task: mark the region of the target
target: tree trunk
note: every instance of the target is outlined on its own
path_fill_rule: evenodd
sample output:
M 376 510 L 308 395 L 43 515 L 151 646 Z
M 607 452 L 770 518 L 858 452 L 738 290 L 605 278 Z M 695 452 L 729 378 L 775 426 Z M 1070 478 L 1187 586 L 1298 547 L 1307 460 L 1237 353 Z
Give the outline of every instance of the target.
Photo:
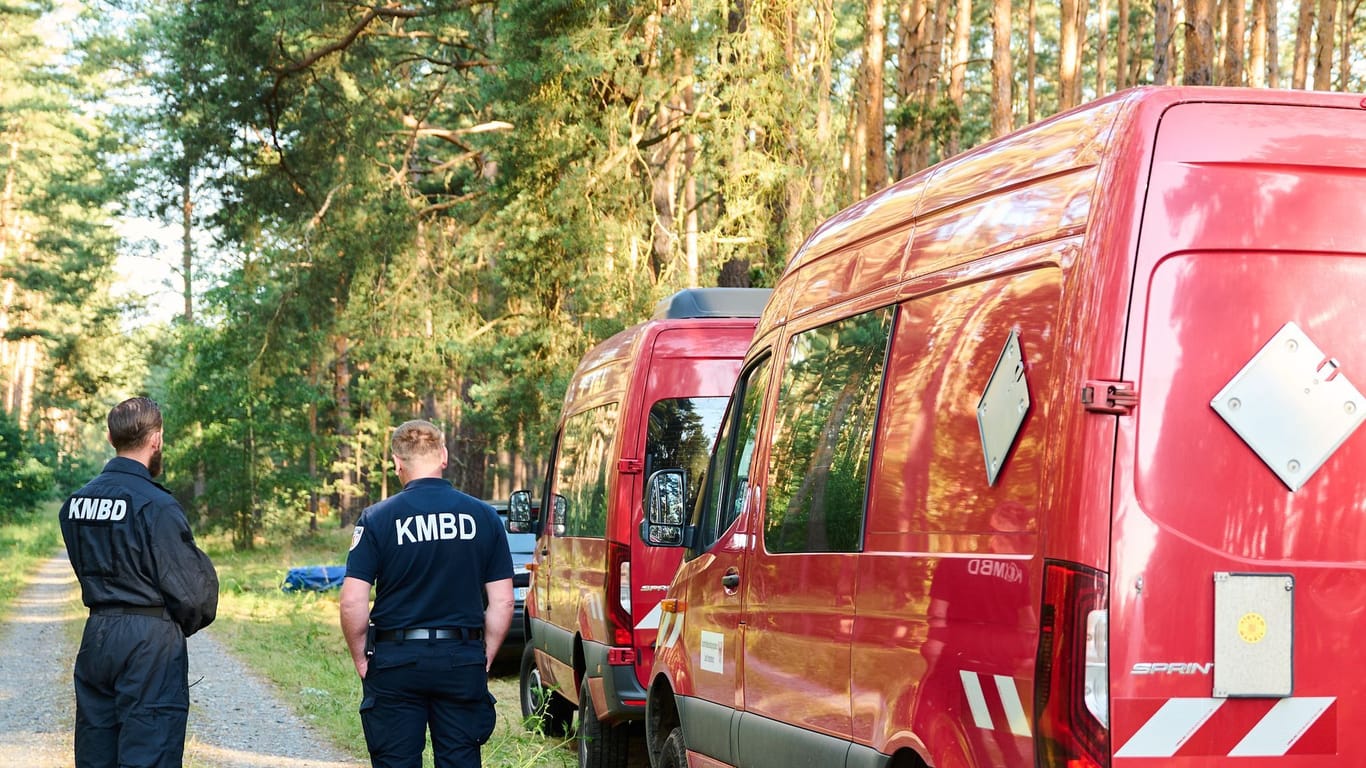
M 885 142 L 884 86 L 886 25 L 884 0 L 868 0 L 867 7 L 864 69 L 865 85 L 865 138 L 864 155 L 865 175 L 864 195 L 871 194 L 887 186 L 888 176 Z
M 1186 22 L 1185 59 L 1183 85 L 1213 85 L 1213 0 L 1186 0 Z
M 1339 79 L 1337 89 L 1342 92 L 1350 90 L 1349 79 L 1351 71 L 1351 53 L 1352 33 L 1355 27 L 1355 22 L 1362 0 L 1343 0 L 1343 11 L 1340 25 L 1342 32 L 1340 36 Z
M 939 147 L 939 160 L 945 157 L 946 137 L 943 132 L 943 127 L 936 121 L 941 93 L 947 90 L 941 87 L 945 78 L 945 69 L 948 65 L 948 59 L 946 43 L 949 33 L 949 0 L 934 0 L 931 33 L 924 51 L 927 61 L 925 74 L 922 109 L 925 116 L 925 130 L 921 139 L 927 153 L 925 165 L 929 165 L 934 159 L 933 147 Z
M 1026 123 L 1031 124 L 1036 121 L 1038 112 L 1036 81 L 1037 75 L 1037 53 L 1035 43 L 1037 31 L 1037 0 L 1028 0 L 1027 13 L 1027 88 Z
M 1075 96 L 1080 67 L 1080 54 L 1077 27 L 1078 8 L 1079 0 L 1060 0 L 1059 76 L 1058 87 L 1059 111 L 1064 111 L 1078 105 Z
M 1096 37 L 1095 57 L 1096 81 L 1096 92 L 1097 98 L 1109 92 L 1107 88 L 1107 48 L 1108 42 L 1107 38 L 1109 17 L 1108 0 L 1099 0 L 1098 13 L 1098 25 Z
M 1243 0 L 1225 0 L 1225 42 L 1222 66 L 1223 76 L 1221 83 L 1226 86 L 1240 86 L 1245 84 L 1245 70 L 1243 52 L 1245 36 L 1245 24 Z
M 993 0 L 992 102 L 992 136 L 998 137 L 1010 132 L 1013 128 L 1013 113 L 1012 94 L 1013 74 L 1010 42 L 1012 27 L 1012 0 Z
M 1267 34 L 1268 28 L 1267 0 L 1253 0 L 1247 71 L 1248 84 L 1255 88 L 1264 88 L 1267 84 L 1268 56 Z
M 903 112 L 897 124 L 894 149 L 897 178 L 903 178 L 925 167 L 927 158 L 924 101 L 925 83 L 928 77 L 927 68 L 929 64 L 927 53 L 929 31 L 928 0 L 902 0 L 898 12 L 900 28 L 898 56 L 898 103 L 903 104 Z
M 1325 91 L 1331 89 L 1331 77 L 1332 65 L 1335 49 L 1335 26 L 1337 10 L 1337 0 L 1320 0 L 1318 8 L 1317 30 L 1315 50 L 1314 90 Z
M 776 230 L 782 237 L 782 253 L 778 256 L 783 262 L 796 251 L 805 235 L 801 214 L 804 207 L 807 182 L 800 174 L 794 174 L 784 183 L 782 205 L 775 210 Z M 782 40 L 783 68 L 799 91 L 809 91 L 812 87 L 807 79 L 809 70 L 805 63 L 807 58 L 799 49 L 795 3 L 783 3 L 777 16 L 782 27 L 776 30 Z M 790 164 L 801 166 L 807 165 L 798 131 L 792 130 L 771 138 L 773 144 L 782 146 L 785 159 Z M 882 165 L 885 184 L 885 161 Z M 879 115 L 879 127 L 883 121 Z
M 335 434 L 337 439 L 338 453 L 334 471 L 339 525 L 345 527 L 353 526 L 360 513 L 359 496 L 359 477 L 354 472 L 354 458 L 352 454 L 352 440 L 353 434 L 350 393 L 349 338 L 338 336 L 333 338 L 333 381 L 336 412 Z
M 1174 32 L 1172 0 L 1154 0 L 1154 49 L 1153 80 L 1156 85 L 1170 85 L 1173 81 L 1172 58 L 1172 44 Z
M 1310 51 L 1310 40 L 1314 25 L 1314 17 L 1317 0 L 1300 0 L 1300 5 L 1298 10 L 1292 74 L 1291 89 L 1303 90 L 1306 86 L 1308 66 Z
M 1117 91 L 1127 88 L 1132 81 L 1130 77 L 1130 44 L 1129 39 L 1130 35 L 1131 15 L 1130 0 L 1118 0 L 1118 12 L 1116 46 L 1116 65 L 1115 86 Z
M 818 74 L 816 101 L 816 122 L 815 137 L 817 146 L 823 148 L 831 146 L 832 128 L 832 84 L 833 80 L 832 63 L 833 37 L 835 25 L 833 0 L 819 0 L 816 4 L 816 25 L 819 32 L 819 38 L 814 47 Z M 818 217 L 824 215 L 826 203 L 826 185 L 828 181 L 825 163 L 819 163 L 819 169 L 812 170 L 812 211 Z M 898 136 L 901 130 L 898 126 Z
M 1265 14 L 1266 50 L 1266 86 L 1273 89 L 1281 87 L 1280 72 L 1278 18 L 1279 20 L 1278 0 L 1265 0 L 1266 9 Z
M 967 69 L 969 63 L 972 10 L 972 0 L 957 0 L 953 31 L 949 84 L 949 98 L 952 105 L 951 124 L 949 129 L 946 156 L 956 155 L 962 148 L 962 125 L 964 114 L 965 88 Z

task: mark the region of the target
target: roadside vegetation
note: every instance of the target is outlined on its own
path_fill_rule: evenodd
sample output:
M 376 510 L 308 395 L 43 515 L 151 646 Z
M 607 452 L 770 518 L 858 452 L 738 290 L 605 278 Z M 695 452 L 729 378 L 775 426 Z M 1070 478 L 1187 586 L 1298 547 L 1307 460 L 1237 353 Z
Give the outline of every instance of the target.
M 0 617 L 6 616 L 13 600 L 25 585 L 25 580 L 40 561 L 47 559 L 61 544 L 57 513 L 60 503 L 54 501 L 41 504 L 37 511 L 10 522 L 0 524 Z
M 246 550 L 234 548 L 228 534 L 201 538 L 199 542 L 213 559 L 221 580 L 220 603 L 214 634 L 276 687 L 284 699 L 303 717 L 359 761 L 367 758 L 358 712 L 361 689 L 338 625 L 337 591 L 285 593 L 280 588 L 289 567 L 343 564 L 350 541 L 350 529 L 338 529 L 333 522 L 314 535 Z M 498 701 L 498 726 L 483 750 L 483 765 L 487 768 L 529 768 L 569 766 L 576 762 L 572 742 L 529 734 L 522 726 L 517 693 L 517 661 L 510 656 L 494 666 L 491 688 Z M 424 765 L 432 766 L 429 749 Z

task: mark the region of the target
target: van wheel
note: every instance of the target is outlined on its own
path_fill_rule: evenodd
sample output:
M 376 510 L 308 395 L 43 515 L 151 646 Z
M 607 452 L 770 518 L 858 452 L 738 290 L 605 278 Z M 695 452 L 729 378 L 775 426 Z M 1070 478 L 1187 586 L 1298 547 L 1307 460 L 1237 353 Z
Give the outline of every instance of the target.
M 523 650 L 520 668 L 520 700 L 523 723 L 528 731 L 540 733 L 550 737 L 559 737 L 565 735 L 572 720 L 572 707 L 566 699 L 544 686 L 536 662 L 533 645 L 528 641 Z
M 581 685 L 579 703 L 579 726 L 577 734 L 579 761 L 580 768 L 627 768 L 630 743 L 630 728 L 628 723 L 607 726 L 598 720 L 592 701 L 588 679 L 585 675 Z
M 687 757 L 685 744 L 681 727 L 675 727 L 670 732 L 663 745 L 660 756 L 660 768 L 688 768 L 689 764 Z

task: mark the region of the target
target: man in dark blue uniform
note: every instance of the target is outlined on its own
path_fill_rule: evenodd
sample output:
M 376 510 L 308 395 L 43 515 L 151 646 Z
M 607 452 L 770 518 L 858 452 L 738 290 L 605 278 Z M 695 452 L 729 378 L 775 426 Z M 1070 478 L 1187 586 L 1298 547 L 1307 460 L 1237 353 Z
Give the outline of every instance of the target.
M 441 475 L 448 461 L 443 433 L 429 421 L 413 420 L 398 426 L 391 439 L 391 452 L 403 491 L 363 511 L 354 532 L 340 599 L 340 622 L 364 690 L 359 714 L 374 768 L 419 768 L 429 727 L 436 768 L 478 768 L 481 749 L 495 725 L 494 701 L 488 690 L 487 672 L 509 628 L 513 611 L 512 564 L 505 530 L 493 507 L 454 489 Z M 369 599 L 372 583 L 376 591 L 372 612 Z
M 178 768 L 182 764 L 189 700 L 186 637 L 211 624 L 217 612 L 218 579 L 210 559 L 197 547 L 181 506 L 152 478 L 161 472 L 163 434 L 160 408 L 152 400 L 138 396 L 116 405 L 108 416 L 108 440 L 117 452 L 101 473 L 67 500 L 60 510 L 60 524 L 68 555 L 81 587 L 83 602 L 90 610 L 73 672 L 77 707 L 74 744 L 76 768 Z

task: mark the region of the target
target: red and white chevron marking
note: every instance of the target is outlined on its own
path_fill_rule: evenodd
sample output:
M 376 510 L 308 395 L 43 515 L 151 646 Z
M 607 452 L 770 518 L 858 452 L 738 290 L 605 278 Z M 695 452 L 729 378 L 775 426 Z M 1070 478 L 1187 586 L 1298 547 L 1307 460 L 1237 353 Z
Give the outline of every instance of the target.
M 1336 751 L 1336 697 L 1291 697 L 1280 699 L 1221 699 L 1217 698 L 1119 699 L 1114 701 L 1112 743 L 1120 745 L 1114 754 L 1114 758 L 1174 758 L 1218 755 L 1232 757 L 1276 757 L 1299 754 L 1330 754 Z

